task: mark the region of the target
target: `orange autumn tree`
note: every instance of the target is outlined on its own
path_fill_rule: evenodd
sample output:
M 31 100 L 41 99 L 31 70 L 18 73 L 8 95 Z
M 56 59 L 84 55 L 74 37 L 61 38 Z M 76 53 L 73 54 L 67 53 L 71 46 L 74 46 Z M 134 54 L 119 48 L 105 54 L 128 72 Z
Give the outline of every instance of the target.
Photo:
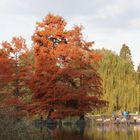
M 11 68 L 11 64 L 12 60 L 8 58 L 10 57 L 9 56 L 8 53 L 3 50 L 3 48 L 1 48 L 0 51 L 0 103 L 1 101 L 0 106 L 0 108 L 1 112 L 4 108 L 3 105 L 4 107 L 4 103 L 5 97 L 6 99 L 5 93 L 7 93 L 7 89 L 6 91 L 5 88 L 8 84 L 9 83 L 10 83 L 12 78 L 11 73 L 12 72 Z
M 91 110 L 99 108 L 104 106 L 107 104 L 105 100 L 101 100 L 102 91 L 101 78 L 97 72 L 98 66 L 98 61 L 100 60 L 100 56 L 96 54 L 91 49 L 93 42 L 86 42 L 83 38 L 82 32 L 82 28 L 77 26 L 73 27 L 70 31 L 66 29 L 66 22 L 62 17 L 53 15 L 54 14 L 49 14 L 42 22 L 38 23 L 34 34 L 32 38 L 35 52 L 35 69 L 32 80 L 30 84 L 30 88 L 31 88 L 33 92 L 32 103 L 29 109 L 32 113 L 49 114 L 50 110 L 54 110 L 50 115 L 54 117 L 61 118 L 68 116 L 83 115 Z
M 26 58 L 26 54 L 28 51 L 25 41 L 22 37 L 13 37 L 11 42 L 10 43 L 6 41 L 2 43 L 2 47 L 0 55 L 0 64 L 1 68 L 0 73 L 0 83 L 5 83 L 0 87 L 4 89 L 3 97 L 4 101 L 3 102 L 5 105 L 5 107 L 10 108 L 16 108 L 14 109 L 15 110 L 11 109 L 12 116 L 13 115 L 17 116 L 17 113 L 19 116 L 21 110 L 21 106 L 23 106 L 22 97 L 23 93 L 25 93 L 25 80 L 27 76 L 27 65 L 24 65 L 26 64 L 20 62 L 25 56 Z
M 9 56 L 7 52 L 5 52 L 1 47 L 0 52 L 0 91 L 2 91 L 2 90 L 7 84 L 8 83 L 11 81 L 11 75 L 10 72 L 11 74 L 11 70 L 10 67 L 11 69 L 11 64 L 12 60 L 8 58 L 10 57 Z

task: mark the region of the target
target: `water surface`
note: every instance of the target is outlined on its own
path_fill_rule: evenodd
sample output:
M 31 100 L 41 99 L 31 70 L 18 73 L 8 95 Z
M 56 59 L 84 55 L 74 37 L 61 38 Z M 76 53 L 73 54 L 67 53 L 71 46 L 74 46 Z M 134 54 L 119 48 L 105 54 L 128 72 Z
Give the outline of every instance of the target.
M 36 127 L 34 128 L 33 137 L 40 138 L 40 140 L 140 140 L 140 125 L 135 125 L 119 124 L 121 125 L 111 124 L 105 125 L 99 124 L 101 125 L 90 124 L 78 126 L 74 124 L 70 125 L 69 123 L 69 125 L 55 126 Z

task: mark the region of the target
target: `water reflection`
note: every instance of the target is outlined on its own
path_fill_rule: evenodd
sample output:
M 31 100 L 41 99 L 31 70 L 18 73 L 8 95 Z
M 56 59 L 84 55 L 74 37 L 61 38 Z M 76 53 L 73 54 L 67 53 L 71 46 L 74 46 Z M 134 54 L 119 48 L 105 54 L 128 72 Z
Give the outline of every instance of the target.
M 56 125 L 40 126 L 33 128 L 36 129 L 36 132 L 34 136 L 39 138 L 39 140 L 139 140 L 140 136 L 140 125 L 128 125 L 122 124 L 118 125 L 114 124 L 105 125 L 101 124 L 97 125 L 93 123 L 94 124 L 86 125 L 81 125 L 71 124 L 67 125 L 67 124 L 60 125 Z M 36 140 L 38 140 L 37 138 Z

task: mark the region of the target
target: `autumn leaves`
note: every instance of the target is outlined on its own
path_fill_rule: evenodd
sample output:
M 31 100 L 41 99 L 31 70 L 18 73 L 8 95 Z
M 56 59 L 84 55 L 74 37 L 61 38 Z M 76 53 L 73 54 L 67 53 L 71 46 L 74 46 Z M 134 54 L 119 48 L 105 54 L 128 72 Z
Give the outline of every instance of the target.
M 94 108 L 99 108 L 104 106 L 108 103 L 100 99 L 102 93 L 102 89 L 101 78 L 97 72 L 98 68 L 97 65 L 100 58 L 91 48 L 93 42 L 86 42 L 83 38 L 81 27 L 75 26 L 73 29 L 69 30 L 66 29 L 66 24 L 65 20 L 61 17 L 49 14 L 42 22 L 38 23 L 35 31 L 32 37 L 33 45 L 31 50 L 28 50 L 25 43 L 25 40 L 21 38 L 13 38 L 12 43 L 5 42 L 2 44 L 2 48 L 0 51 L 0 77 L 1 83 L 5 83 L 1 86 L 1 90 L 5 90 L 5 91 L 10 93 L 9 97 L 16 96 L 18 100 L 21 100 L 24 105 L 24 109 L 29 113 L 34 114 L 38 113 L 47 114 L 51 108 L 55 111 L 51 115 L 56 118 L 62 118 L 71 115 L 82 115 L 90 111 Z M 10 87 L 13 90 L 9 90 Z M 22 92 L 24 91 L 24 97 Z

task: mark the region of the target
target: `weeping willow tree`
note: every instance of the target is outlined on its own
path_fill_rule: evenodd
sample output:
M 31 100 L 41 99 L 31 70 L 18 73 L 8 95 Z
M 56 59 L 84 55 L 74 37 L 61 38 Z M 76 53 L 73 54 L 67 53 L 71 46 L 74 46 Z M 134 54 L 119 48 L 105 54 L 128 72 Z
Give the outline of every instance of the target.
M 121 110 L 133 111 L 140 110 L 140 85 L 138 81 L 138 75 L 136 71 L 134 69 L 133 63 L 131 59 L 131 52 L 128 46 L 124 44 L 121 49 L 120 51 L 120 55 L 118 55 L 113 52 L 109 50 L 101 49 L 103 50 L 97 50 L 99 51 L 103 54 L 103 58 L 101 62 L 100 63 L 100 67 L 99 72 L 103 80 L 103 87 L 104 99 L 108 101 L 109 102 L 109 106 L 106 110 L 106 112 L 110 113 L 114 110 Z
M 140 85 L 140 62 L 139 65 L 137 68 L 137 81 Z

